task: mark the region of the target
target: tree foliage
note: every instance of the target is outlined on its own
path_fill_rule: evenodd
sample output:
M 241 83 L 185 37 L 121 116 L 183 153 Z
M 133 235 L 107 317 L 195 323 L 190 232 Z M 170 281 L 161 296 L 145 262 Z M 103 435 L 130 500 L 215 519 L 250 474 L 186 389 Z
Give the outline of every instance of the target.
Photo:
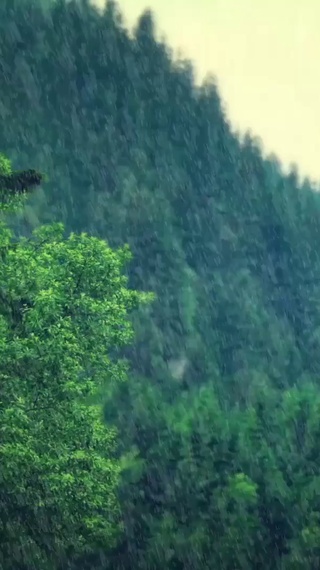
M 0 234 L 1 263 L 0 268 L 0 339 L 0 428 L 1 434 L 0 513 L 0 568 L 57 568 L 57 564 L 95 548 L 112 546 L 119 530 L 119 509 L 116 496 L 120 467 L 115 455 L 115 430 L 105 426 L 102 421 L 101 406 L 91 402 L 103 385 L 123 381 L 126 377 L 126 363 L 115 357 L 115 352 L 132 340 L 132 328 L 127 313 L 149 297 L 127 289 L 127 279 L 121 272 L 130 255 L 127 247 L 113 252 L 106 242 L 84 234 L 65 237 L 62 223 L 37 228 L 30 239 L 13 240 L 13 233 L 2 223 Z

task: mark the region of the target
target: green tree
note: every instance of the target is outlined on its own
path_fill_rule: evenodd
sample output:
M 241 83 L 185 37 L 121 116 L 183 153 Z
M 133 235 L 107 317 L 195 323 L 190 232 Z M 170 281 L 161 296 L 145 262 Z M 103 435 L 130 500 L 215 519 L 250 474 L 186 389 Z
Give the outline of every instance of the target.
M 12 231 L 2 222 L 0 229 L 0 363 L 0 566 L 3 570 L 15 568 L 56 569 L 59 563 L 99 547 L 106 549 L 114 545 L 121 525 L 116 494 L 121 466 L 115 457 L 115 430 L 103 425 L 101 407 L 97 402 L 100 387 L 126 379 L 126 364 L 116 352 L 132 340 L 132 329 L 127 312 L 148 299 L 148 295 L 129 290 L 121 270 L 131 255 L 127 247 L 114 251 L 103 241 L 84 234 L 65 237 L 63 224 L 54 224 L 36 229 L 31 238 L 14 239 Z M 2 171 L 10 166 L 2 159 Z

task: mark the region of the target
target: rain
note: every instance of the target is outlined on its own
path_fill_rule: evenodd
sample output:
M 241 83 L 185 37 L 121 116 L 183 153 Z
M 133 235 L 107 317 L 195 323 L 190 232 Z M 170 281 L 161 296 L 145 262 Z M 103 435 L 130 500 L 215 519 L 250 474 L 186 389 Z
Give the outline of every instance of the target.
M 209 73 L 200 80 L 196 61 L 176 52 L 169 39 L 158 34 L 157 15 L 147 6 L 129 27 L 120 4 L 110 0 L 98 6 L 87 0 L 0 0 L 0 570 L 315 570 L 320 568 L 320 255 L 320 188 L 298 163 L 288 166 L 282 156 L 268 151 L 258 131 L 239 129 L 223 97 L 218 74 Z

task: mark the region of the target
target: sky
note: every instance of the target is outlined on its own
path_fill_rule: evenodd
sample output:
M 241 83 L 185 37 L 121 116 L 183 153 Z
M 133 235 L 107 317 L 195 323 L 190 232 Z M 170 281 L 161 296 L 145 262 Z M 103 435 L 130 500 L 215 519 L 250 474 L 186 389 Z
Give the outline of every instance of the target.
M 155 16 L 159 37 L 164 37 L 177 54 L 179 49 L 184 56 L 193 60 L 199 82 L 209 73 L 213 73 L 217 78 L 220 93 L 228 116 L 234 128 L 243 132 L 249 129 L 253 134 L 261 139 L 266 153 L 274 152 L 285 166 L 296 162 L 301 174 L 320 182 L 320 1 L 315 0 L 117 0 L 128 27 L 132 26 L 144 9 L 150 8 Z M 102 6 L 105 0 L 94 0 Z

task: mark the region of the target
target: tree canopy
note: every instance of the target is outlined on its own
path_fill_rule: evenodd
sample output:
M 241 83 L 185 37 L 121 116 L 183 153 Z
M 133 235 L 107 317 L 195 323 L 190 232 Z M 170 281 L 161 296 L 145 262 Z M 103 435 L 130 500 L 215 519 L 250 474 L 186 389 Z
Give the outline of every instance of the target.
M 0 249 L 1 253 L 0 276 L 1 289 L 0 294 L 0 465 L 0 564 L 1 568 L 57 568 L 57 564 L 99 547 L 109 548 L 114 545 L 120 526 L 119 507 L 116 494 L 121 466 L 115 455 L 115 431 L 103 424 L 101 406 L 91 400 L 107 384 L 125 381 L 126 363 L 115 356 L 115 351 L 132 341 L 132 329 L 128 316 L 132 309 L 148 299 L 147 295 L 127 289 L 127 279 L 121 272 L 130 255 L 127 247 L 114 251 L 102 240 L 84 234 L 65 237 L 63 224 L 53 224 L 37 228 L 31 238 L 14 239 L 12 231 L 3 223 L 0 229 Z M 2 157 L 1 165 L 9 165 Z

